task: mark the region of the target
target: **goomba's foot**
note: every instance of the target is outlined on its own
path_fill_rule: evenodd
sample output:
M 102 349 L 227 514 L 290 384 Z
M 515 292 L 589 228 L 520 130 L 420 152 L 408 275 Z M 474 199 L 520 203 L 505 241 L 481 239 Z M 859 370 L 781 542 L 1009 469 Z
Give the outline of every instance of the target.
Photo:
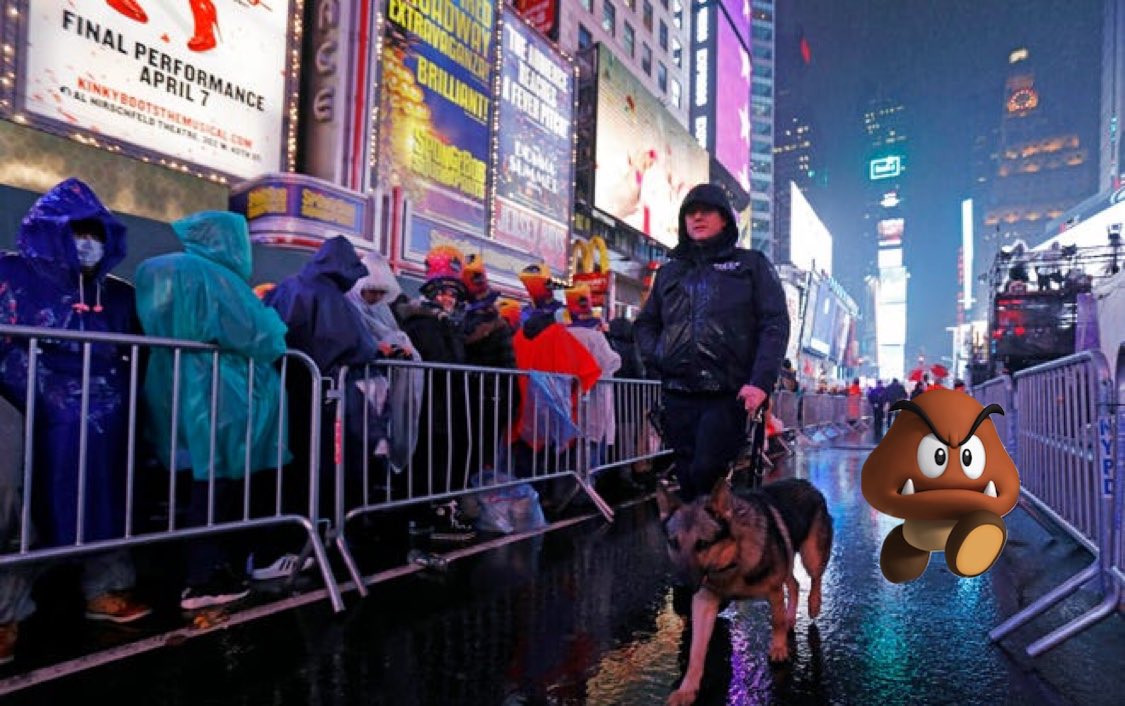
M 961 577 L 975 577 L 985 572 L 993 565 L 1003 549 L 1007 536 L 1005 524 L 1000 516 L 985 510 L 978 510 L 969 513 L 960 519 L 951 532 L 946 543 L 945 555 L 947 564 L 951 572 Z
M 903 534 L 903 528 L 901 524 L 892 530 L 886 537 L 883 543 L 880 556 L 880 567 L 885 578 L 892 583 L 904 583 L 918 578 L 924 572 L 930 557 L 930 552 L 915 547 L 907 542 Z

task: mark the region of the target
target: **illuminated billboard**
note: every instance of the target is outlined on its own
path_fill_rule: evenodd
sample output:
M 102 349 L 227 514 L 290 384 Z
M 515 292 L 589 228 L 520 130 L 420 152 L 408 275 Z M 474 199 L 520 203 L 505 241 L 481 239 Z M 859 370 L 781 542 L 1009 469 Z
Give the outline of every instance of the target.
M 831 290 L 828 280 L 821 279 L 809 292 L 816 294 L 810 298 L 806 324 L 807 337 L 806 348 L 827 357 L 831 354 L 834 338 L 838 304 L 837 299 Z
M 709 162 L 707 153 L 661 104 L 604 45 L 598 44 L 597 119 L 594 192 L 594 206 L 668 247 L 678 244 L 678 210 L 683 197 L 696 184 L 708 181 Z
M 710 83 L 715 86 L 714 155 L 719 162 L 739 183 L 746 192 L 750 192 L 750 176 L 749 172 L 751 123 L 749 98 L 751 81 L 751 59 L 749 49 L 750 4 L 741 0 L 722 0 L 724 11 L 717 13 L 716 78 Z
M 904 227 L 905 222 L 903 218 L 892 218 L 878 221 L 876 227 L 878 238 L 878 244 L 880 248 L 895 247 L 900 247 L 903 241 Z
M 534 255 L 546 262 L 559 275 L 565 274 L 568 266 L 568 238 L 572 207 L 574 72 L 572 64 L 553 49 L 549 42 L 510 11 L 505 11 L 503 28 L 500 100 L 498 104 L 497 155 L 495 169 L 495 195 L 492 234 L 495 240 Z
M 544 35 L 552 39 L 557 39 L 558 19 L 558 0 L 516 0 L 514 4 L 520 15 L 533 27 Z
M 902 173 L 903 169 L 901 156 L 894 155 L 869 160 L 869 180 L 873 181 L 897 177 Z
M 794 182 L 790 182 L 789 186 L 791 194 L 790 205 L 791 210 L 790 225 L 790 251 L 793 264 L 804 270 L 818 272 L 822 270 L 830 276 L 832 272 L 832 252 L 833 240 L 831 234 L 817 215 L 808 201 Z
M 193 165 L 202 170 L 246 179 L 288 169 L 288 115 L 296 96 L 290 70 L 290 22 L 296 3 L 286 0 L 267 3 L 145 2 L 141 15 L 124 4 L 59 0 L 29 0 L 25 14 L 8 13 L 23 22 L 26 40 L 20 46 L 16 107 L 31 123 L 50 131 L 95 136 L 101 145 L 119 146 L 124 152 L 154 158 L 172 166 Z
M 798 333 L 802 330 L 802 313 L 800 308 L 801 292 L 797 285 L 783 278 L 781 282 L 786 299 L 787 309 L 790 320 L 790 328 L 791 334 L 787 344 L 786 355 L 792 362 L 797 360 L 800 344 Z
M 377 160 L 374 184 L 387 192 L 397 188 L 411 201 L 413 216 L 433 225 L 483 237 L 485 230 L 485 198 L 489 159 L 495 13 L 493 0 L 481 0 L 465 6 L 421 0 L 388 0 L 382 58 L 382 84 L 380 93 Z

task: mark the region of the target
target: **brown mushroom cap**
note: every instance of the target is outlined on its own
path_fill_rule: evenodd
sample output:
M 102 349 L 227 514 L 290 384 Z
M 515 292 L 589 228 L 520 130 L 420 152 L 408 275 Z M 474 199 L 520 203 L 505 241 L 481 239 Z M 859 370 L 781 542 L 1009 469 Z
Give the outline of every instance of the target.
M 1019 475 L 1014 463 L 1006 451 L 990 418 L 979 424 L 973 433 L 982 443 L 985 453 L 984 470 L 978 479 L 970 479 L 963 471 L 958 447 L 947 448 L 948 459 L 943 473 L 936 478 L 926 477 L 918 466 L 918 448 L 923 439 L 936 431 L 939 437 L 956 445 L 964 439 L 984 406 L 963 392 L 936 388 L 920 395 L 914 401 L 933 422 L 934 430 L 914 411 L 901 410 L 886 435 L 865 461 L 861 473 L 861 488 L 866 501 L 878 511 L 896 517 L 911 520 L 954 520 L 972 510 L 988 510 L 1002 517 L 1014 508 L 1019 496 Z M 912 483 L 914 493 L 903 496 L 900 491 L 909 479 Z M 998 497 L 987 496 L 984 491 L 991 480 Z

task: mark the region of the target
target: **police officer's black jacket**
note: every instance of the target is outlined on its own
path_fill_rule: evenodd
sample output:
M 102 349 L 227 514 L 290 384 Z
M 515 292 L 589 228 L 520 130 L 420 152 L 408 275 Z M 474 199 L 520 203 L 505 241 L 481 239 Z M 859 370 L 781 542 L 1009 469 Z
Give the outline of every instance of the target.
M 738 233 L 734 215 L 720 188 L 706 184 L 693 188 L 685 198 L 679 214 L 679 245 L 671 251 L 670 260 L 658 270 L 649 297 L 635 323 L 634 334 L 647 368 L 658 371 L 666 389 L 684 393 L 735 392 L 748 383 L 768 392 L 772 390 L 786 349 L 790 325 L 785 296 L 774 267 L 762 253 L 736 247 Z M 698 243 L 689 238 L 685 221 L 685 206 L 700 202 L 719 208 L 727 214 L 727 225 L 719 235 Z

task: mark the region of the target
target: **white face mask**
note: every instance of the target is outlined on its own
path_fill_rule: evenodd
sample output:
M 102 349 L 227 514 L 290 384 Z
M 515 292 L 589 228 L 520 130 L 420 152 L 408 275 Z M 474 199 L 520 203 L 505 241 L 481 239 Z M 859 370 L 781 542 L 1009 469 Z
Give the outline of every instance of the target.
M 96 266 L 102 259 L 104 255 L 104 245 L 99 241 L 89 238 L 80 238 L 75 240 L 78 260 L 81 266 L 85 269 L 90 269 Z

